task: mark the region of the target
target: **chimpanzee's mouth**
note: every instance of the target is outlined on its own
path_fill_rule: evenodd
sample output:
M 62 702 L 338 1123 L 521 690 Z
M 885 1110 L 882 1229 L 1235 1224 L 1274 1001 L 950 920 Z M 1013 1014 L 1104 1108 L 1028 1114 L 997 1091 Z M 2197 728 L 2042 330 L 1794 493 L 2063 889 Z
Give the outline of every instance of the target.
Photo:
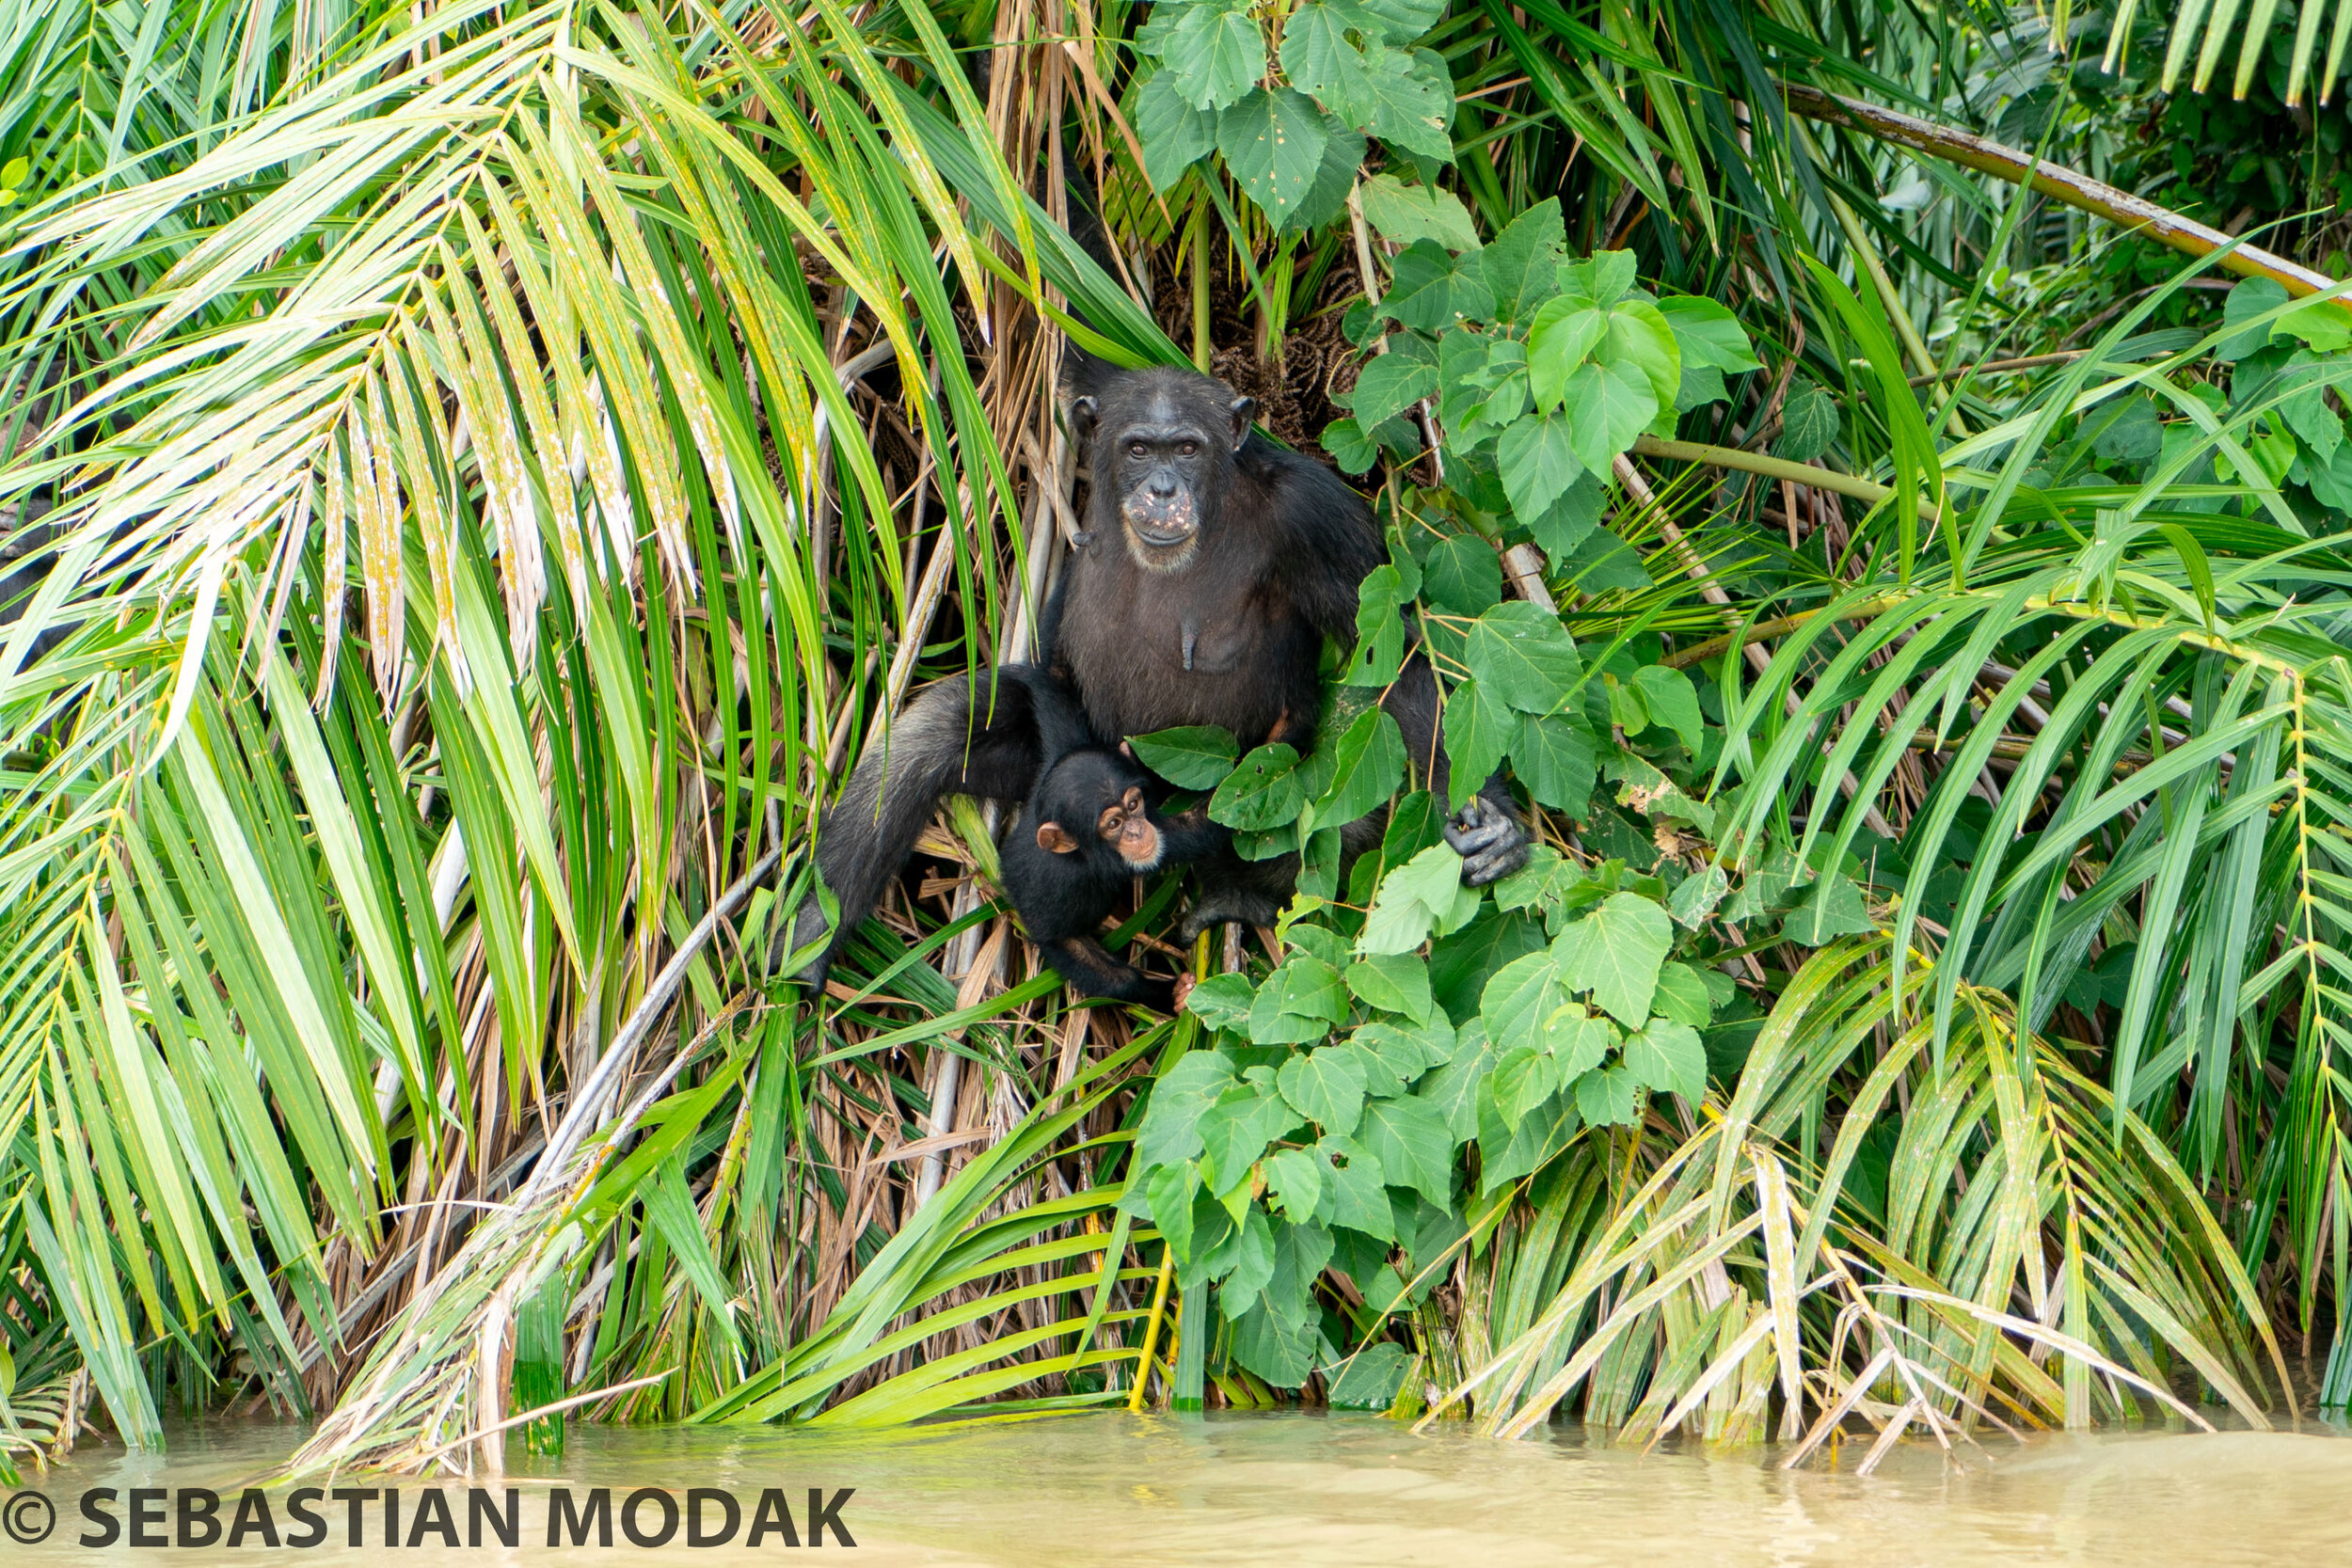
M 1197 527 L 1190 497 L 1181 494 L 1164 499 L 1130 497 L 1122 507 L 1123 518 L 1136 539 L 1149 546 L 1164 547 L 1184 544 L 1194 536 Z

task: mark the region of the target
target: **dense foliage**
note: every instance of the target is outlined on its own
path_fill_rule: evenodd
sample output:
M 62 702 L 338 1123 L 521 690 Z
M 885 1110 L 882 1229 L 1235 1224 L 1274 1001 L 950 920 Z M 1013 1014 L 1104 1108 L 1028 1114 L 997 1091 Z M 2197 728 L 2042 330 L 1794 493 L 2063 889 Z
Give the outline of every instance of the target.
M 2258 8 L 2228 78 L 2235 8 L 1740 7 L 1373 1 L 764 4 L 481 6 L 26 10 L 0 37 L 0 1462 L 66 1442 L 87 1408 L 148 1445 L 170 1408 L 272 1405 L 322 1418 L 303 1465 L 462 1464 L 495 1449 L 510 1414 L 885 1423 L 965 1408 L 1317 1400 L 1525 1430 L 1564 1408 L 1639 1437 L 1951 1433 L 1994 1416 L 2057 1422 L 2352 1393 L 2343 1225 L 2352 1210 L 2352 863 L 2351 309 L 2342 303 L 2343 35 L 2319 4 Z M 1179 1020 L 1068 1006 L 995 897 L 990 820 L 958 804 L 819 999 L 774 972 L 773 916 L 804 888 L 806 826 L 859 746 L 919 679 L 1025 653 L 1083 479 L 1053 395 L 1069 341 L 1120 360 L 1213 368 L 1372 495 L 1387 542 L 1309 756 L 1197 730 L 1135 739 L 1254 855 L 1299 854 L 1302 894 L 1275 929 L 1175 953 L 1181 879 L 1159 879 L 1109 940 L 1200 972 Z M 1439 670 L 1455 790 L 1506 768 L 1540 838 L 1525 872 L 1469 890 L 1376 696 L 1412 639 Z M 1343 866 L 1336 826 L 1388 801 L 1383 842 Z

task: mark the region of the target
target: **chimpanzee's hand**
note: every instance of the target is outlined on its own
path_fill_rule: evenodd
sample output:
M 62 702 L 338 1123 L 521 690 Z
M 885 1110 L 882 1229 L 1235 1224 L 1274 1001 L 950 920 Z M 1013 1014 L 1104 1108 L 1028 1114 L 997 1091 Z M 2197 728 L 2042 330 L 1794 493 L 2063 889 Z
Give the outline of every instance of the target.
M 1195 976 L 1188 971 L 1178 976 L 1174 984 L 1172 1012 L 1180 1014 L 1184 1011 L 1186 1002 L 1197 983 Z
M 1443 830 L 1444 841 L 1463 857 L 1462 883 L 1473 887 L 1487 884 L 1522 868 L 1529 860 L 1528 835 L 1514 812 L 1482 795 L 1473 795 L 1461 810 L 1454 815 Z

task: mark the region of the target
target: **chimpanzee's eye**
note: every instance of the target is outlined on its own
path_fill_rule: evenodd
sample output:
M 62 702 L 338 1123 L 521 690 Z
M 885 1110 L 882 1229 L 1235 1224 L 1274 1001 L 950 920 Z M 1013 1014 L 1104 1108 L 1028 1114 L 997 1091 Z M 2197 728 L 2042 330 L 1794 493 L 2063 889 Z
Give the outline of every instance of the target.
M 1182 455 L 1188 457 L 1195 455 L 1199 450 L 1197 443 L 1190 441 L 1182 442 L 1179 450 Z
M 1140 458 L 1148 455 L 1148 449 L 1145 443 L 1139 441 L 1130 442 L 1129 451 L 1131 455 Z

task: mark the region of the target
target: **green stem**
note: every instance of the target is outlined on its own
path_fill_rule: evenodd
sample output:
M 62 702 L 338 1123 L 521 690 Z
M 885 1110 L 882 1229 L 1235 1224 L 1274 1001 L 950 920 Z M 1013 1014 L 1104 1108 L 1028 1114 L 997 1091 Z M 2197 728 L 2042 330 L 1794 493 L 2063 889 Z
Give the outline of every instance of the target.
M 1879 138 L 2016 183 L 2026 183 L 2038 192 L 2190 255 L 2217 257 L 2219 268 L 2243 276 L 2271 277 L 2297 298 L 2334 290 L 2337 281 L 2290 260 L 2234 239 L 2173 211 L 2070 169 L 1966 132 L 1792 83 L 1786 86 L 1787 107 L 1806 117 L 1863 131 Z
M 1700 464 L 1746 471 L 1790 483 L 1832 491 L 1876 505 L 1894 495 L 1894 490 L 1874 482 L 1833 470 L 1735 449 L 1644 436 L 1636 437 L 1631 450 L 1638 455 Z M 1915 502 L 1921 518 L 1933 525 L 1941 520 L 1934 507 L 1923 499 Z
M 1202 196 L 1197 196 L 1192 208 L 1189 242 L 1192 272 L 1193 359 L 1197 369 L 1206 374 L 1212 364 L 1211 295 L 1207 254 L 1209 241 L 1208 202 Z

